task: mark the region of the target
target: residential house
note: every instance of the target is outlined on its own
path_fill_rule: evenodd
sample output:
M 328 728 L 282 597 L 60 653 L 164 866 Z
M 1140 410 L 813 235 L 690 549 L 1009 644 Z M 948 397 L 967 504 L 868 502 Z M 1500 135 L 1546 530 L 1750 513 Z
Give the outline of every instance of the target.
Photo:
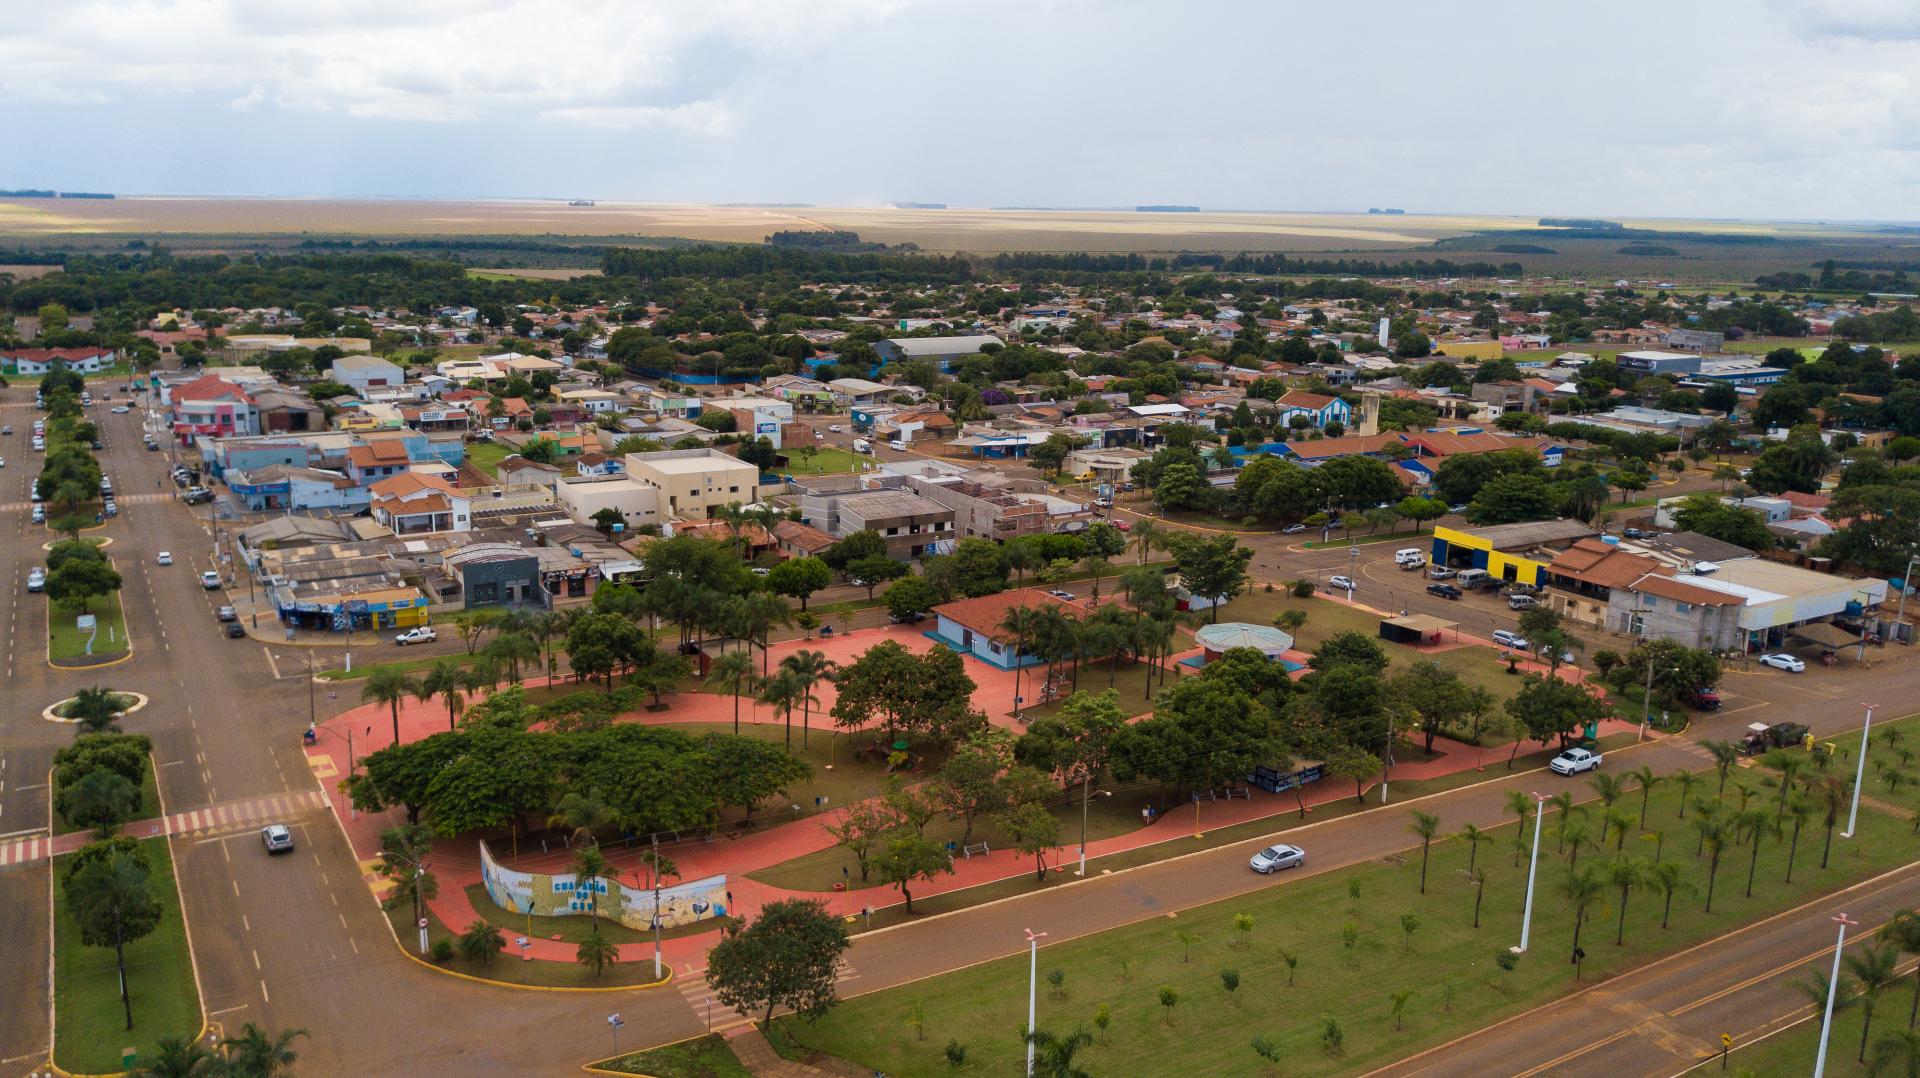
M 1343 399 L 1292 389 L 1277 399 L 1278 421 L 1283 427 L 1291 427 L 1295 416 L 1304 416 L 1308 426 L 1322 430 L 1330 423 L 1337 422 L 1345 426 L 1351 425 L 1353 408 Z
M 71 370 L 80 373 L 95 373 L 110 367 L 116 362 L 116 354 L 109 348 L 87 346 L 83 347 L 39 349 L 17 349 L 0 352 L 0 361 L 7 374 L 22 377 L 38 377 L 59 369 Z
M 183 446 L 200 436 L 227 437 L 261 434 L 258 411 L 251 396 L 242 388 L 215 375 L 207 375 L 182 385 L 174 386 L 165 393 L 171 411 L 172 431 Z
M 252 394 L 262 433 L 292 432 L 301 433 L 325 429 L 325 414 L 323 409 L 306 396 L 286 390 L 263 390 Z
M 228 491 L 252 511 L 291 510 L 360 510 L 369 504 L 369 491 L 341 473 L 275 463 L 252 471 L 228 471 L 224 478 Z
M 1084 619 L 1099 607 L 1095 601 L 1066 601 L 1038 588 L 1015 588 L 987 596 L 958 600 L 936 606 L 934 634 L 939 640 L 955 650 L 1002 669 L 1039 664 L 1045 660 L 1032 650 L 1021 650 L 1018 641 L 1003 627 L 1009 613 L 1016 608 L 1055 609 L 1076 621 Z
M 376 439 L 355 444 L 348 450 L 346 475 L 358 486 L 371 487 L 383 480 L 407 471 L 412 460 L 405 441 L 398 439 Z
M 838 541 L 833 535 L 805 523 L 789 520 L 782 520 L 775 523 L 773 533 L 777 549 L 789 558 L 808 557 L 818 557 Z
M 470 499 L 445 480 L 415 472 L 406 471 L 374 483 L 370 489 L 370 508 L 373 519 L 399 536 L 444 532 L 464 532 L 471 529 Z
M 554 494 L 571 519 L 583 525 L 597 526 L 596 515 L 607 508 L 619 513 L 626 531 L 632 531 L 645 524 L 661 522 L 659 489 L 623 474 L 585 474 L 577 476 L 557 478 L 553 484 Z

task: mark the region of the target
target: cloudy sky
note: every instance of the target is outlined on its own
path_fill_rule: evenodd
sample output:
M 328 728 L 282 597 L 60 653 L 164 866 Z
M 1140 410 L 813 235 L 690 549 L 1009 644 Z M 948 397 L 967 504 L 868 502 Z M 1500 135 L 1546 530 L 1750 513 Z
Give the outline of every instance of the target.
M 7 138 L 0 184 L 141 193 L 436 197 L 585 197 L 663 201 L 785 201 L 856 205 L 903 199 L 973 205 L 1105 206 L 1167 201 L 1219 208 L 1338 210 L 1388 204 L 1418 211 L 1920 220 L 1920 0 L 1619 0 L 1606 4 L 1380 0 L 502 0 L 0 0 L 0 110 Z

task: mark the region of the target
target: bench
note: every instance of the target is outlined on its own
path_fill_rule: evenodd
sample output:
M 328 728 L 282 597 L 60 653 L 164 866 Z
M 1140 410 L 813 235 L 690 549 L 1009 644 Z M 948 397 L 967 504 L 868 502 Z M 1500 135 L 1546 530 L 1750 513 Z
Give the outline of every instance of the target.
M 1250 789 L 1244 787 L 1238 788 L 1230 788 L 1225 789 L 1224 794 L 1225 798 L 1230 801 L 1236 799 L 1250 800 Z
M 990 853 L 989 844 L 984 841 L 963 845 L 962 850 L 963 856 L 969 859 L 977 853 L 983 855 Z

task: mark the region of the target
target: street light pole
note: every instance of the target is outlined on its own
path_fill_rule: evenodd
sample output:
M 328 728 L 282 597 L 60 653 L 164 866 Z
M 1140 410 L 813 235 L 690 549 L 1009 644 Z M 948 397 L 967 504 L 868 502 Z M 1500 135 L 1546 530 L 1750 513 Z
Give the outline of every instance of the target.
M 1651 688 L 1654 680 L 1655 668 L 1649 658 L 1646 685 L 1643 694 L 1643 719 L 1637 740 L 1643 741 L 1646 736 L 1650 720 Z M 1665 672 L 1670 674 L 1677 672 L 1678 667 Z
M 1865 704 L 1866 712 L 1865 724 L 1862 733 L 1862 740 L 1858 750 L 1858 759 L 1848 824 L 1841 837 L 1850 839 L 1854 834 L 1864 774 L 1864 767 L 1867 756 L 1872 717 L 1876 704 Z
M 1843 950 L 1847 927 L 1858 925 L 1843 912 L 1836 915 L 1831 919 L 1839 926 L 1831 974 L 1825 1002 L 1818 1048 L 1813 1078 L 1823 1078 L 1827 1047 L 1829 1038 Z
M 1913 572 L 1916 561 L 1920 561 L 1920 555 L 1910 556 L 1904 575 L 1901 581 L 1902 585 L 1896 611 L 1896 625 L 1904 624 L 1904 610 L 1908 592 L 1914 587 L 1913 578 Z
M 660 980 L 662 975 L 661 967 L 662 957 L 661 928 L 662 924 L 659 905 L 660 864 L 658 850 L 658 834 L 651 834 L 652 856 L 650 864 L 650 872 L 653 884 L 653 901 L 652 922 L 654 930 L 654 976 L 656 981 Z M 729 914 L 734 912 L 729 908 Z
M 1030 948 L 1030 965 L 1029 1006 L 1026 1026 L 1027 1040 L 1026 1077 L 1031 1078 L 1034 1072 L 1035 1044 L 1033 1037 L 1036 1019 L 1037 967 L 1037 948 L 1038 940 L 1045 937 L 1046 933 L 1036 933 L 1029 929 L 1025 929 Z
M 1082 785 L 1082 822 L 1079 846 L 1079 860 L 1077 876 L 1085 877 L 1087 844 L 1086 840 L 1088 817 L 1089 785 L 1090 773 L 1083 774 Z
M 1538 854 L 1546 797 L 1536 792 L 1530 792 L 1536 801 L 1535 812 L 1535 828 L 1529 862 L 1529 867 L 1520 943 L 1513 951 L 1517 954 L 1525 953 L 1529 942 L 1531 912 L 1533 905 Z

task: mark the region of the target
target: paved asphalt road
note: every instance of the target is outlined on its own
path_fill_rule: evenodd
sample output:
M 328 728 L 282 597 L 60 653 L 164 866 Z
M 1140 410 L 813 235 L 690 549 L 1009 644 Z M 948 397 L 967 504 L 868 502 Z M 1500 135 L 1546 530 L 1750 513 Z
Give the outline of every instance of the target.
M 666 1042 L 701 1031 L 703 1019 L 679 992 L 529 993 L 471 984 L 424 970 L 399 954 L 340 832 L 323 809 L 293 816 L 301 846 L 294 857 L 268 859 L 250 824 L 231 834 L 185 835 L 174 841 L 206 1005 L 229 1028 L 247 1021 L 311 1031 L 301 1048 L 304 1073 L 561 1074 L 598 1052 L 608 1011 L 623 1012 L 631 1044 Z M 96 415 L 106 434 L 102 458 L 122 498 L 122 516 L 108 527 L 137 651 L 129 662 L 90 674 L 50 671 L 43 659 L 45 601 L 24 592 L 24 576 L 48 536 L 26 525 L 25 487 L 36 467 L 22 433 L 32 420 L 30 388 L 0 392 L 0 418 L 20 431 L 0 447 L 10 464 L 0 476 L 6 535 L 0 578 L 14 589 L 0 698 L 10 719 L 0 730 L 0 834 L 46 824 L 46 767 L 70 731 L 36 718 L 45 705 L 93 683 L 148 693 L 154 702 L 127 725 L 154 738 L 163 795 L 170 811 L 315 787 L 298 744 L 309 707 L 298 649 L 226 638 L 211 614 L 220 594 L 202 591 L 196 579 L 213 552 L 205 522 L 174 501 L 133 501 L 133 494 L 160 493 L 166 455 L 141 451 L 135 416 Z M 857 941 L 851 959 L 860 976 L 845 990 L 865 992 L 1018 952 L 1024 926 L 1047 930 L 1055 942 L 1268 886 L 1287 886 L 1244 870 L 1249 842 L 868 935 Z M 0 988 L 0 1073 L 22 1073 L 46 1053 L 47 866 L 43 863 L 0 870 L 0 930 L 11 975 Z M 1730 675 L 1728 710 L 1703 722 L 1693 736 L 1727 736 L 1755 717 L 1764 700 L 1779 701 L 1821 733 L 1857 725 L 1860 699 L 1913 700 L 1920 664 L 1885 661 L 1869 671 L 1815 671 L 1797 678 L 1769 672 Z M 1407 846 L 1400 812 L 1335 819 L 1292 833 L 1313 850 L 1310 872 L 1324 872 Z M 1504 820 L 1504 790 L 1538 787 L 1551 777 L 1530 772 L 1428 800 L 1450 825 Z M 1345 551 L 1297 553 L 1263 541 L 1261 557 L 1276 577 L 1341 571 Z M 1704 767 L 1691 742 L 1654 742 L 1619 753 L 1621 767 Z M 351 687 L 317 704 L 323 714 L 352 705 L 356 692 Z M 1362 548 L 1366 574 L 1391 557 L 1389 545 Z M 173 567 L 153 564 L 160 549 L 174 552 Z

